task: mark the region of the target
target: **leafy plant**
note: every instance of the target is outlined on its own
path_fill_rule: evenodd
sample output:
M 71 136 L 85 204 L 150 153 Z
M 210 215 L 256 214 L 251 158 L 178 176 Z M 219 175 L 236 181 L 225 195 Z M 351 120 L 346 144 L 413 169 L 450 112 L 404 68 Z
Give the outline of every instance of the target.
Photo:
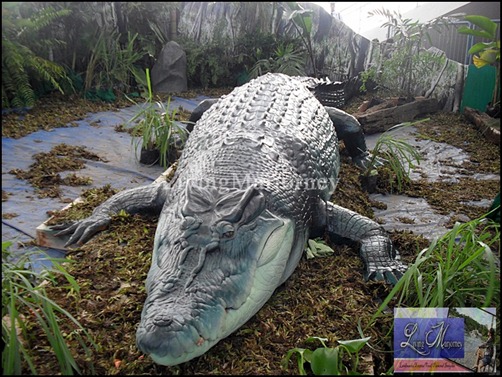
M 154 57 L 157 57 L 160 52 L 167 42 L 175 38 L 177 26 L 176 13 L 182 3 L 179 2 L 121 2 L 120 8 L 125 22 L 125 26 L 122 31 L 130 31 L 132 35 L 138 34 L 137 42 L 147 54 L 145 64 L 147 66 L 151 66 L 154 62 Z
M 429 30 L 441 31 L 441 27 L 448 25 L 443 18 L 437 18 L 424 23 L 403 18 L 399 12 L 394 12 L 384 9 L 377 10 L 369 12 L 369 16 L 383 16 L 388 20 L 380 27 L 389 29 L 395 44 L 395 49 L 391 56 L 382 66 L 382 74 L 385 74 L 388 64 L 392 64 L 394 70 L 391 74 L 393 86 L 389 88 L 397 93 L 403 93 L 409 101 L 413 98 L 413 88 L 416 82 L 421 76 L 417 73 L 416 66 L 421 54 L 421 47 L 423 39 L 427 38 L 431 44 Z M 377 76 L 377 81 L 381 78 Z
M 137 34 L 133 35 L 129 33 L 127 43 L 122 47 L 120 41 L 121 36 L 117 31 L 110 32 L 106 30 L 101 30 L 94 45 L 90 59 L 86 69 L 85 90 L 96 89 L 101 89 L 110 90 L 117 89 L 126 93 L 130 88 L 131 84 L 131 76 L 135 78 L 138 83 L 146 85 L 142 71 L 134 65 L 144 54 L 135 50 L 134 44 Z
M 439 64 L 443 66 L 446 62 L 446 57 L 429 51 L 422 51 L 418 54 L 415 54 L 410 58 L 405 50 L 401 49 L 397 49 L 392 52 L 391 58 L 384 60 L 379 71 L 375 71 L 375 76 L 371 78 L 376 84 L 376 89 L 383 93 L 387 93 L 392 96 L 402 96 L 410 100 L 412 99 L 414 94 L 424 94 L 430 86 L 430 82 L 434 79 L 435 70 L 431 68 Z M 410 60 L 413 70 L 410 77 L 404 75 L 403 64 L 405 60 Z M 408 78 L 411 81 L 407 82 Z
M 319 238 L 315 238 L 317 239 L 309 239 L 307 243 L 308 248 L 307 246 L 306 255 L 307 259 L 311 259 L 315 257 L 322 257 L 334 254 L 334 250 L 324 242 L 325 241 Z
M 457 222 L 452 229 L 438 239 L 434 240 L 428 247 L 419 252 L 415 260 L 383 301 L 368 323 L 367 328 L 374 326 L 376 319 L 389 316 L 389 305 L 396 307 L 425 308 L 438 307 L 471 307 L 476 308 L 500 306 L 500 266 L 499 262 L 500 248 L 500 223 L 486 220 L 487 214 L 478 218 L 462 224 Z M 392 325 L 388 334 L 392 337 Z
M 227 38 L 222 37 L 209 43 L 201 44 L 187 38 L 180 39 L 179 43 L 186 52 L 187 64 L 187 77 L 189 86 L 206 88 L 210 87 L 227 86 L 235 86 L 233 68 L 238 64 L 229 47 L 230 43 Z
M 372 67 L 367 70 L 360 73 L 360 75 L 361 85 L 359 89 L 361 92 L 365 92 L 369 90 L 367 86 L 368 83 L 376 81 L 375 80 L 375 78 L 377 74 L 376 71 L 376 67 Z
M 488 65 L 492 65 L 496 67 L 496 80 L 492 100 L 492 106 L 501 101 L 498 98 L 500 90 L 499 86 L 500 80 L 500 70 L 499 66 L 500 62 L 500 39 L 497 38 L 497 31 L 498 25 L 487 17 L 478 15 L 468 15 L 463 18 L 481 29 L 479 30 L 465 26 L 458 27 L 458 33 L 484 38 L 488 40 L 488 42 L 479 42 L 475 44 L 469 49 L 468 53 L 473 55 L 473 64 L 478 68 Z
M 296 2 L 285 2 L 279 4 L 288 19 L 287 31 L 285 33 L 294 28 L 305 49 L 296 46 L 296 41 L 290 42 L 285 41 L 279 44 L 276 48 L 273 56 L 256 61 L 249 74 L 250 78 L 254 78 L 262 75 L 268 72 L 273 72 L 282 73 L 293 76 L 305 76 L 306 57 L 310 59 L 313 69 L 315 78 L 317 74 L 311 38 L 310 36 L 312 29 L 312 11 L 304 9 L 301 5 Z
M 34 84 L 47 83 L 64 94 L 61 83 L 65 81 L 71 84 L 63 67 L 35 52 L 32 47 L 34 37 L 39 46 L 48 46 L 55 43 L 63 43 L 58 40 L 41 39 L 38 32 L 56 20 L 70 13 L 65 9 L 56 11 L 51 7 L 47 7 L 25 18 L 20 15 L 19 9 L 20 3 L 2 3 L 2 107 L 7 108 L 12 107 L 17 108 L 32 107 L 36 99 L 36 94 L 34 90 Z
M 241 85 L 249 81 L 250 77 L 250 71 L 257 61 L 267 57 L 273 56 L 276 49 L 280 41 L 286 41 L 286 38 L 269 33 L 257 32 L 245 34 L 239 37 L 235 44 L 234 54 L 236 57 L 233 62 L 236 63 L 231 66 L 231 71 L 237 74 L 236 84 Z M 240 3 L 244 5 L 249 3 Z
M 136 152 L 139 144 L 143 150 L 153 150 L 155 149 L 159 151 L 160 165 L 167 169 L 168 163 L 168 153 L 170 148 L 174 148 L 178 139 L 183 143 L 186 138 L 186 130 L 178 125 L 175 120 L 177 109 L 170 110 L 170 105 L 171 97 L 168 98 L 167 105 L 160 101 L 154 101 L 149 71 L 147 68 L 146 73 L 146 78 L 148 90 L 148 96 L 147 100 L 139 112 L 134 115 L 128 122 L 137 122 L 133 129 L 132 135 L 141 137 L 133 140 Z
M 78 295 L 79 287 L 73 277 L 67 273 L 62 264 L 71 261 L 64 259 L 46 257 L 54 267 L 50 270 L 46 269 L 40 272 L 33 271 L 26 267 L 30 257 L 29 252 L 23 255 L 15 262 L 9 249 L 13 242 L 2 242 L 2 339 L 4 346 L 2 353 L 2 368 L 5 375 L 23 374 L 27 367 L 32 374 L 37 374 L 37 369 L 33 362 L 31 350 L 25 346 L 31 340 L 29 322 L 34 322 L 40 326 L 46 335 L 51 348 L 59 363 L 61 374 L 81 373 L 77 364 L 65 341 L 66 336 L 76 336 L 83 348 L 83 352 L 87 354 L 91 351 L 84 343 L 89 342 L 93 347 L 97 347 L 88 333 L 71 314 L 47 296 L 43 283 L 51 282 L 55 284 L 57 276 L 62 276 L 68 283 L 68 291 Z M 77 328 L 68 335 L 63 332 L 59 325 L 62 316 L 69 319 Z
M 56 46 L 53 54 L 55 61 L 68 68 L 85 82 L 86 97 L 92 99 L 96 98 L 107 101 L 113 101 L 111 93 L 115 90 L 127 92 L 131 86 L 140 85 L 146 86 L 143 67 L 153 65 L 153 59 L 162 47 L 155 37 L 150 28 L 149 24 L 159 24 L 165 15 L 164 10 L 174 7 L 176 3 L 159 4 L 155 3 L 123 2 L 65 2 L 59 3 L 26 3 L 26 8 L 36 10 L 40 8 L 39 4 L 49 4 L 56 9 L 67 8 L 72 12 L 62 18 L 53 29 L 52 38 L 57 37 L 65 41 L 64 49 L 61 45 Z M 142 72 L 143 77 L 138 78 L 134 75 Z M 35 47 L 39 41 L 35 39 Z
M 358 374 L 359 360 L 359 351 L 364 347 L 371 337 L 344 341 L 338 340 L 339 345 L 335 347 L 328 347 L 325 342 L 329 339 L 318 337 L 309 337 L 306 342 L 319 340 L 323 347 L 318 348 L 313 351 L 309 349 L 301 348 L 294 348 L 288 351 L 281 363 L 283 368 L 287 369 L 288 362 L 293 354 L 297 354 L 297 364 L 300 375 L 307 375 L 304 365 L 308 362 L 314 375 L 342 375 L 347 374 L 351 375 Z M 344 355 L 350 356 L 350 368 L 344 364 Z

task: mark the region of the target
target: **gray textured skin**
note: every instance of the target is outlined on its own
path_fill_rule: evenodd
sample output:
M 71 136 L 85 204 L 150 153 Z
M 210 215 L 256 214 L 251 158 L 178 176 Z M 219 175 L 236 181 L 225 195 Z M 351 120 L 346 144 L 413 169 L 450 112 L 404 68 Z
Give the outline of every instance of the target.
M 349 137 L 343 141 L 352 146 L 352 157 L 362 165 L 368 155 L 360 128 L 353 117 L 337 109 L 325 109 L 306 87 L 294 78 L 279 74 L 268 74 L 239 87 L 210 106 L 205 106 L 187 142 L 174 177 L 170 183 L 163 182 L 120 192 L 95 209 L 91 217 L 70 226 L 59 226 L 60 235 L 71 235 L 68 244 L 84 242 L 110 223 L 110 214 L 124 209 L 131 213 L 152 210 L 160 212 L 151 265 L 146 283 L 147 295 L 137 333 L 137 346 L 158 364 L 175 365 L 199 356 L 248 321 L 292 273 L 300 261 L 307 239 L 325 233 L 360 241 L 366 279 L 384 279 L 394 283 L 405 269 L 384 230 L 376 222 L 327 201 L 336 187 L 340 165 L 336 128 Z

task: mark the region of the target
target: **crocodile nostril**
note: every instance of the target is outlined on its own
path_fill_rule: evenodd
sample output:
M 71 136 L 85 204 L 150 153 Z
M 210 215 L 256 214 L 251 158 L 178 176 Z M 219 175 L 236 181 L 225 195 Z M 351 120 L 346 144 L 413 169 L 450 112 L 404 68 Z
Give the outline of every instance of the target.
M 172 324 L 173 320 L 173 318 L 171 315 L 165 314 L 161 314 L 156 316 L 155 317 L 152 322 L 153 322 L 154 325 L 161 327 L 166 327 Z

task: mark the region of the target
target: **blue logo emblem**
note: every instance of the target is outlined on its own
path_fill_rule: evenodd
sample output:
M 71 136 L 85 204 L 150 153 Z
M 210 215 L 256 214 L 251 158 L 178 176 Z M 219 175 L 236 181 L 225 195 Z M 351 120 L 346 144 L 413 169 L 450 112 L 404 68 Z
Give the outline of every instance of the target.
M 394 346 L 395 358 L 411 358 L 415 359 L 420 358 L 444 358 L 448 359 L 453 358 L 464 358 L 464 318 L 394 318 Z

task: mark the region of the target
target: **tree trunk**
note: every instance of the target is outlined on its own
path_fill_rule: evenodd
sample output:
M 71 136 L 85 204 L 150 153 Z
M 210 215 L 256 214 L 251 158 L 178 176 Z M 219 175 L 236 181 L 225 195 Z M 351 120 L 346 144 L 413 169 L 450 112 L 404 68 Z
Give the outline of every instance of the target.
M 178 15 L 178 9 L 174 8 L 171 8 L 170 11 L 169 33 L 168 39 L 170 40 L 174 40 L 177 36 Z
M 379 105 L 369 109 L 363 113 L 357 113 L 353 114 L 361 124 L 365 134 L 371 134 L 383 132 L 396 125 L 405 122 L 413 121 L 416 117 L 430 113 L 433 113 L 439 110 L 439 105 L 436 99 L 432 98 L 427 99 L 423 97 L 417 97 L 415 101 L 398 105 L 399 99 L 397 98 L 389 100 Z
M 479 111 L 475 109 L 469 107 L 465 107 L 463 112 L 465 116 L 471 123 L 475 125 L 478 130 L 486 137 L 486 139 L 497 145 L 500 145 L 500 119 L 496 119 L 491 117 L 487 114 Z

